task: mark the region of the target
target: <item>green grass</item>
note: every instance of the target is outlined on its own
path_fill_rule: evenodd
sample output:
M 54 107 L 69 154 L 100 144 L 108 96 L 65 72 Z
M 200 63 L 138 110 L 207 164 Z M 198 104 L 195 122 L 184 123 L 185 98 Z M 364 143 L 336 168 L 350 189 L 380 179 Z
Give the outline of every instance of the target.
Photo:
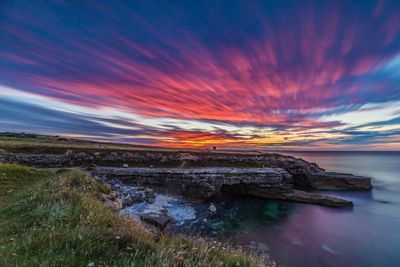
M 210 150 L 205 150 L 205 148 L 192 148 L 164 147 L 144 145 L 125 144 L 84 140 L 71 139 L 54 136 L 28 134 L 8 133 L 0 132 L 0 152 L 6 153 L 55 154 L 63 153 L 68 149 L 78 149 L 84 151 L 132 151 L 167 152 L 189 152 L 225 154 L 226 153 L 230 154 L 251 155 L 260 154 L 260 152 L 249 150 L 250 151 L 238 150 L 231 150 L 217 149 L 216 151 Z
M 104 206 L 99 197 L 100 193 L 107 193 L 107 187 L 78 171 L 65 171 L 57 173 L 51 173 L 17 165 L 0 164 L 0 266 L 88 266 L 92 263 L 96 266 L 247 266 L 274 265 L 240 250 L 228 249 L 205 241 L 188 239 L 170 235 L 155 235 L 147 232 L 135 221 L 122 218 Z

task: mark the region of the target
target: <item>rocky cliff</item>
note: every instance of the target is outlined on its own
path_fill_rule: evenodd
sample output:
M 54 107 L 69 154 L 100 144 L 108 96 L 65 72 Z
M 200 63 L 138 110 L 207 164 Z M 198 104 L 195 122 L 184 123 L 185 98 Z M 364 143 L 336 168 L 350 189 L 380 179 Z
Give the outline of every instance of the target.
M 133 185 L 150 187 L 170 193 L 182 195 L 189 198 L 202 199 L 218 195 L 221 193 L 222 187 L 233 189 L 236 187 L 242 188 L 244 194 L 248 193 L 252 188 L 258 187 L 263 189 L 270 196 L 293 192 L 292 176 L 284 170 L 279 168 L 229 168 L 225 167 L 207 168 L 126 168 L 104 167 L 97 167 L 92 171 L 94 176 L 104 177 L 117 179 Z
M 41 167 L 51 167 L 84 166 L 88 167 L 99 166 L 108 166 L 119 167 L 125 164 L 131 167 L 162 167 L 173 168 L 214 167 L 273 168 L 282 168 L 292 176 L 294 189 L 334 189 L 367 190 L 372 188 L 371 182 L 371 178 L 331 172 L 327 172 L 316 164 L 308 162 L 302 159 L 275 153 L 227 153 L 172 151 L 165 152 L 149 151 L 129 151 L 91 150 L 65 150 L 60 153 L 54 154 L 40 154 L 4 153 L 0 154 L 0 162 L 12 162 Z
M 117 179 L 136 186 L 145 186 L 155 188 L 164 192 L 182 195 L 187 198 L 199 200 L 208 198 L 219 195 L 224 191 L 228 191 L 235 194 L 261 197 L 269 199 L 275 199 L 316 204 L 335 207 L 352 206 L 352 202 L 341 199 L 302 191 L 298 190 L 294 190 L 292 176 L 288 172 L 281 168 L 223 168 L 219 167 L 215 168 L 128 168 L 103 167 L 98 167 L 91 171 L 94 176 L 104 177 L 102 179 Z

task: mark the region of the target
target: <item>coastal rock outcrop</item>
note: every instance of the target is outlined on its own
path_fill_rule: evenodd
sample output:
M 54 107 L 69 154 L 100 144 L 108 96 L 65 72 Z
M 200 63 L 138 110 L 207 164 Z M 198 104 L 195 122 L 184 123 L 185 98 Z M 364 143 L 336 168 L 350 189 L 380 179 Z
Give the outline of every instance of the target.
M 313 189 L 339 190 L 369 190 L 372 188 L 371 179 L 366 177 L 361 176 L 357 176 L 350 174 L 339 173 L 333 172 L 317 172 L 315 173 L 311 173 L 308 178 L 309 184 Z
M 343 199 L 306 192 L 298 190 L 294 190 L 292 176 L 283 169 L 279 168 L 193 168 L 189 169 L 171 168 L 126 168 L 98 167 L 93 170 L 93 175 L 110 179 L 117 179 L 136 186 L 145 186 L 152 187 L 167 193 L 178 194 L 190 199 L 206 199 L 211 197 L 220 195 L 223 191 L 241 195 L 254 196 L 270 199 L 275 199 L 307 203 L 311 203 L 335 207 L 348 206 L 352 206 L 351 202 Z
M 193 168 L 189 169 L 171 168 L 125 168 L 103 167 L 96 167 L 92 173 L 96 176 L 117 179 L 136 186 L 143 186 L 155 188 L 170 193 L 182 195 L 188 198 L 199 199 L 209 198 L 220 194 L 223 186 L 227 186 L 233 188 L 237 186 L 238 190 L 244 190 L 243 194 L 255 188 L 265 188 L 270 195 L 277 195 L 288 192 L 292 192 L 293 188 L 292 179 L 291 175 L 284 170 L 279 168 Z
M 279 196 L 276 198 L 278 199 L 296 202 L 304 203 L 317 204 L 325 206 L 336 207 L 351 207 L 354 205 L 351 201 L 335 197 L 329 196 L 298 190 L 293 190 L 293 192 Z
M 0 162 L 15 163 L 21 163 L 27 165 L 42 167 L 71 167 L 75 166 L 86 167 L 102 166 L 125 167 L 155 167 L 176 168 L 184 166 L 185 168 L 210 167 L 239 167 L 244 168 L 248 167 L 257 168 L 281 168 L 291 175 L 294 188 L 299 189 L 334 189 L 367 190 L 372 188 L 371 179 L 367 177 L 356 176 L 349 174 L 327 172 L 316 164 L 308 162 L 300 158 L 274 153 L 242 152 L 231 152 L 177 151 L 121 151 L 69 149 L 62 153 L 54 154 L 26 154 L 0 153 Z M 206 192 L 212 191 L 212 188 L 206 188 Z M 208 187 L 206 181 L 202 187 Z M 190 187 L 186 190 L 193 190 Z
M 15 163 L 40 167 L 88 167 L 95 170 L 98 175 L 104 175 L 155 188 L 160 188 L 195 199 L 203 199 L 218 195 L 225 190 L 238 194 L 250 195 L 273 199 L 279 199 L 299 202 L 314 203 L 331 206 L 350 206 L 349 202 L 335 198 L 327 197 L 298 190 L 326 189 L 331 190 L 368 190 L 372 188 L 371 179 L 366 177 L 326 171 L 314 163 L 308 162 L 302 159 L 275 153 L 237 152 L 172 151 L 119 151 L 80 149 L 69 149 L 53 154 L 10 153 L 1 150 L 0 157 L 0 162 Z M 135 202 L 145 200 L 149 203 L 154 202 L 154 196 L 149 192 L 142 193 L 123 198 L 123 206 L 128 206 Z

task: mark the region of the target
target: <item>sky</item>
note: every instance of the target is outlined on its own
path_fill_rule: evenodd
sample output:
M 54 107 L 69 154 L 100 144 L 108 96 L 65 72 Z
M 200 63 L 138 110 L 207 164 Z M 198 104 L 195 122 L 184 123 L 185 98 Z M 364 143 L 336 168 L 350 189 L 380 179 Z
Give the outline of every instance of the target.
M 103 141 L 162 146 L 207 148 L 213 146 L 237 149 L 357 150 L 400 150 L 400 1 L 333 1 L 285 1 L 59 1 L 38 1 L 0 0 L 0 131 L 29 132 Z

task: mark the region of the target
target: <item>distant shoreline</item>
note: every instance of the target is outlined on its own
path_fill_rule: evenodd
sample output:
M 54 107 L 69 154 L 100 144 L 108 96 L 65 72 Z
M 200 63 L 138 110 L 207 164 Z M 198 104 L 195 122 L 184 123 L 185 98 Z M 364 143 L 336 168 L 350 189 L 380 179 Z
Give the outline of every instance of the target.
M 83 143 L 95 144 L 101 146 L 124 146 L 126 150 L 130 148 L 134 149 L 137 148 L 155 150 L 182 151 L 188 150 L 189 151 L 197 151 L 202 152 L 206 151 L 234 153 L 305 153 L 357 153 L 363 152 L 390 153 L 400 153 L 400 151 L 392 150 L 300 150 L 278 149 L 273 149 L 245 148 L 241 149 L 237 148 L 222 148 L 216 147 L 216 150 L 212 150 L 212 147 L 206 148 L 175 147 L 161 146 L 157 146 L 138 144 L 107 141 L 98 141 L 86 139 L 65 137 L 61 135 L 49 135 L 30 132 L 0 132 L 0 142 L 3 140 L 9 140 L 9 138 L 14 138 L 19 140 L 19 141 L 36 139 L 39 141 L 50 140 L 57 141 Z

